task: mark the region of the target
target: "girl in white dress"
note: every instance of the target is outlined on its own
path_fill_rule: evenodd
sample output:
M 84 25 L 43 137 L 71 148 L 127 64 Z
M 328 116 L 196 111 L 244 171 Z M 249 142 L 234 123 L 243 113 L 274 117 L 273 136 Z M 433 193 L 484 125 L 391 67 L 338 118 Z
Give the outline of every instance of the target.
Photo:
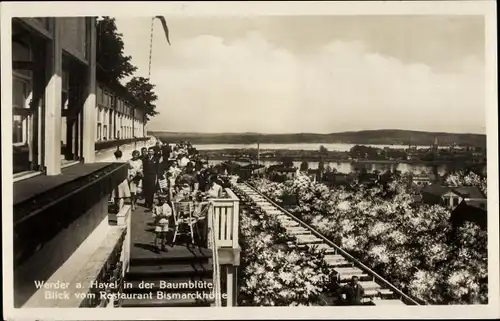
M 157 251 L 166 251 L 167 235 L 169 230 L 170 220 L 172 216 L 172 209 L 166 201 L 166 195 L 160 195 L 155 202 L 152 213 L 154 219 L 155 229 L 155 239 L 154 244 Z M 157 242 L 160 241 L 160 244 Z
M 118 210 L 122 208 L 124 204 L 124 199 L 126 198 L 130 198 L 131 196 L 131 191 L 130 191 L 127 179 L 126 179 L 118 185 L 115 189 L 113 189 L 111 197 L 112 198 L 112 202 L 118 202 L 119 209 Z M 122 160 L 122 152 L 118 145 L 117 149 L 114 154 L 115 158 L 115 162 L 125 162 L 123 161 Z
M 136 206 L 138 190 L 143 176 L 143 164 L 140 155 L 139 151 L 135 150 L 132 153 L 132 158 L 129 162 L 128 178 L 128 182 L 130 189 L 132 210 L 135 210 Z

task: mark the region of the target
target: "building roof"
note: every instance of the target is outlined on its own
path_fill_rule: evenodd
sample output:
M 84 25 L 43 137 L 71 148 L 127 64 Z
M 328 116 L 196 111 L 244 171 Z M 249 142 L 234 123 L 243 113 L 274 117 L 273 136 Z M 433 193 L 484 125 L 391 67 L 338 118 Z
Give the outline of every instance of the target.
M 437 196 L 441 196 L 446 193 L 450 191 L 451 191 L 451 189 L 447 187 L 443 186 L 439 184 L 432 184 L 422 188 L 421 191 L 423 193 L 432 194 Z
M 482 192 L 478 187 L 474 186 L 461 186 L 463 187 L 459 187 L 453 188 L 453 191 L 461 196 L 465 198 L 481 199 L 485 198 L 484 194 Z
M 243 169 L 253 170 L 263 168 L 266 166 L 259 164 L 249 164 L 247 165 L 242 166 Z
M 464 200 L 465 205 L 479 209 L 484 210 L 482 211 L 487 211 L 487 204 L 486 200 L 482 201 L 483 200 Z
M 485 199 L 486 197 L 478 187 L 474 186 L 449 187 L 437 184 L 433 184 L 421 188 L 421 192 L 424 193 L 432 194 L 437 196 L 441 196 L 449 192 L 453 192 L 460 196 L 464 198 L 481 199 Z
M 251 159 L 250 159 L 246 157 L 239 157 L 235 159 L 234 162 L 238 162 L 251 163 Z
M 422 201 L 422 196 L 420 195 L 412 195 L 413 202 L 417 203 Z
M 487 211 L 486 200 L 481 201 L 473 200 L 463 200 L 452 212 L 451 216 L 451 220 L 453 225 L 461 225 L 463 222 L 468 221 L 477 223 L 481 228 L 486 229 L 487 225 Z
M 412 176 L 412 180 L 431 180 L 431 179 L 430 175 L 414 175 L 416 176 Z
M 297 170 L 298 169 L 291 167 L 293 168 L 280 167 L 282 168 L 276 168 L 276 171 L 281 172 L 296 172 Z
M 414 183 L 413 183 L 409 185 L 408 189 L 413 192 L 416 193 L 420 193 L 423 187 L 423 186 L 418 185 Z

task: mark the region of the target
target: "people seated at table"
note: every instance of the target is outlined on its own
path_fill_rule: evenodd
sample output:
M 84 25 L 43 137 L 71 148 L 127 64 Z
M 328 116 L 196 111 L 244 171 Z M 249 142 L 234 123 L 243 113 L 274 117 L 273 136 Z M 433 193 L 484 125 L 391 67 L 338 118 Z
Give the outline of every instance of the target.
M 177 159 L 177 158 L 179 155 L 179 148 L 176 144 L 176 146 L 174 146 L 170 154 L 169 159 Z
M 169 172 L 171 173 L 173 178 L 176 179 L 182 172 L 183 171 L 179 168 L 177 160 L 173 160 L 172 162 L 171 160 L 168 171 Z
M 190 162 L 190 159 L 189 159 L 187 154 L 185 153 L 181 153 L 178 157 L 178 162 L 179 166 L 181 169 L 186 167 Z
M 218 198 L 222 197 L 223 192 L 223 188 L 222 187 L 219 183 L 218 180 L 219 180 L 217 176 L 215 175 L 213 175 L 209 180 L 209 186 L 206 193 L 208 197 L 213 198 Z
M 193 201 L 196 194 L 195 193 L 190 185 L 187 181 L 182 181 L 176 185 L 176 187 L 174 190 L 173 201 L 176 202 L 180 202 Z
M 179 175 L 176 179 L 177 190 L 185 194 L 188 193 L 192 200 L 195 198 L 199 189 L 199 185 L 195 175 L 194 168 L 191 162 L 189 164 L 183 172 L 183 173 Z
M 224 197 L 224 189 L 214 168 L 209 166 L 207 161 L 201 159 L 196 149 L 188 142 L 183 142 L 173 145 L 158 143 L 148 149 L 142 148 L 140 152 L 136 150 L 132 153 L 132 158 L 129 162 L 128 176 L 127 180 L 131 195 L 132 210 L 136 209 L 137 195 L 142 187 L 146 210 L 152 212 L 155 228 L 155 238 L 154 242 L 156 251 L 165 251 L 167 231 L 172 227 L 173 207 L 176 202 L 193 202 L 193 213 L 202 224 L 203 216 L 199 213 L 207 213 L 208 199 Z

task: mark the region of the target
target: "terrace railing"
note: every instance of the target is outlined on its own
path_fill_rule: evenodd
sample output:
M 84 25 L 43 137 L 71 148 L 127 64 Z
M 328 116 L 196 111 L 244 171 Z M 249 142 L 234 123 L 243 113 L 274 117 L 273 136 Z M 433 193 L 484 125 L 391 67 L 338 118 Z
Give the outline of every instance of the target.
M 214 284 L 215 303 L 217 307 L 222 305 L 221 298 L 222 294 L 226 295 L 224 306 L 234 306 L 237 301 L 237 296 L 236 285 L 237 281 L 236 274 L 236 269 L 239 264 L 239 199 L 230 188 L 226 188 L 224 192 L 224 197 L 211 200 L 211 204 L 208 214 L 208 246 L 213 250 L 214 278 L 213 280 Z M 223 292 L 222 283 L 226 284 L 226 288 Z
M 209 218 L 214 215 L 214 211 L 212 209 L 214 203 L 210 203 L 209 211 L 208 216 L 209 217 L 208 222 L 209 238 L 208 240 L 209 246 L 212 250 L 213 264 L 213 294 L 215 298 L 215 307 L 222 307 L 221 298 L 221 286 L 222 286 L 220 269 L 219 256 L 218 250 L 216 244 L 217 240 L 214 232 L 215 228 L 214 224 L 215 220 Z
M 213 204 L 209 210 L 208 221 L 208 226 L 213 226 L 213 230 L 209 232 L 214 234 L 215 242 L 215 247 L 220 248 L 231 248 L 236 249 L 240 246 L 238 245 L 239 229 L 239 199 L 230 188 L 225 188 L 225 197 L 212 200 Z

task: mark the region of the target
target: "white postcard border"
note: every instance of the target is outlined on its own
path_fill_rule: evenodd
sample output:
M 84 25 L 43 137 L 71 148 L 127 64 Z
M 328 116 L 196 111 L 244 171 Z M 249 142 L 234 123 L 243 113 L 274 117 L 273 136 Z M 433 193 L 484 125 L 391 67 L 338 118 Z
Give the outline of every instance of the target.
M 89 309 L 82 308 L 70 309 L 45 308 L 41 309 L 13 309 L 12 196 L 12 153 L 11 149 L 12 113 L 11 108 L 2 108 L 2 170 L 2 174 L 3 282 L 4 320 L 38 319 L 65 320 L 122 320 L 145 319 L 155 320 L 184 319 L 253 319 L 261 318 L 278 319 L 327 319 L 357 319 L 378 317 L 399 319 L 408 318 L 490 318 L 499 317 L 499 263 L 498 157 L 498 121 L 496 5 L 495 1 L 421 1 L 313 2 L 218 2 L 176 3 L 140 1 L 135 2 L 88 2 L 1 2 L 1 57 L 2 93 L 10 93 L 6 89 L 12 87 L 11 68 L 11 17 L 22 16 L 122 16 L 133 17 L 163 15 L 167 16 L 184 15 L 196 16 L 231 15 L 408 15 L 485 15 L 486 65 L 486 100 L 488 195 L 489 304 L 484 306 L 455 306 L 395 307 L 369 307 L 365 308 L 325 307 L 304 308 L 300 307 L 263 307 L 207 308 L 200 314 L 199 308 L 163 308 Z M 2 106 L 12 105 L 11 94 L 2 94 Z

